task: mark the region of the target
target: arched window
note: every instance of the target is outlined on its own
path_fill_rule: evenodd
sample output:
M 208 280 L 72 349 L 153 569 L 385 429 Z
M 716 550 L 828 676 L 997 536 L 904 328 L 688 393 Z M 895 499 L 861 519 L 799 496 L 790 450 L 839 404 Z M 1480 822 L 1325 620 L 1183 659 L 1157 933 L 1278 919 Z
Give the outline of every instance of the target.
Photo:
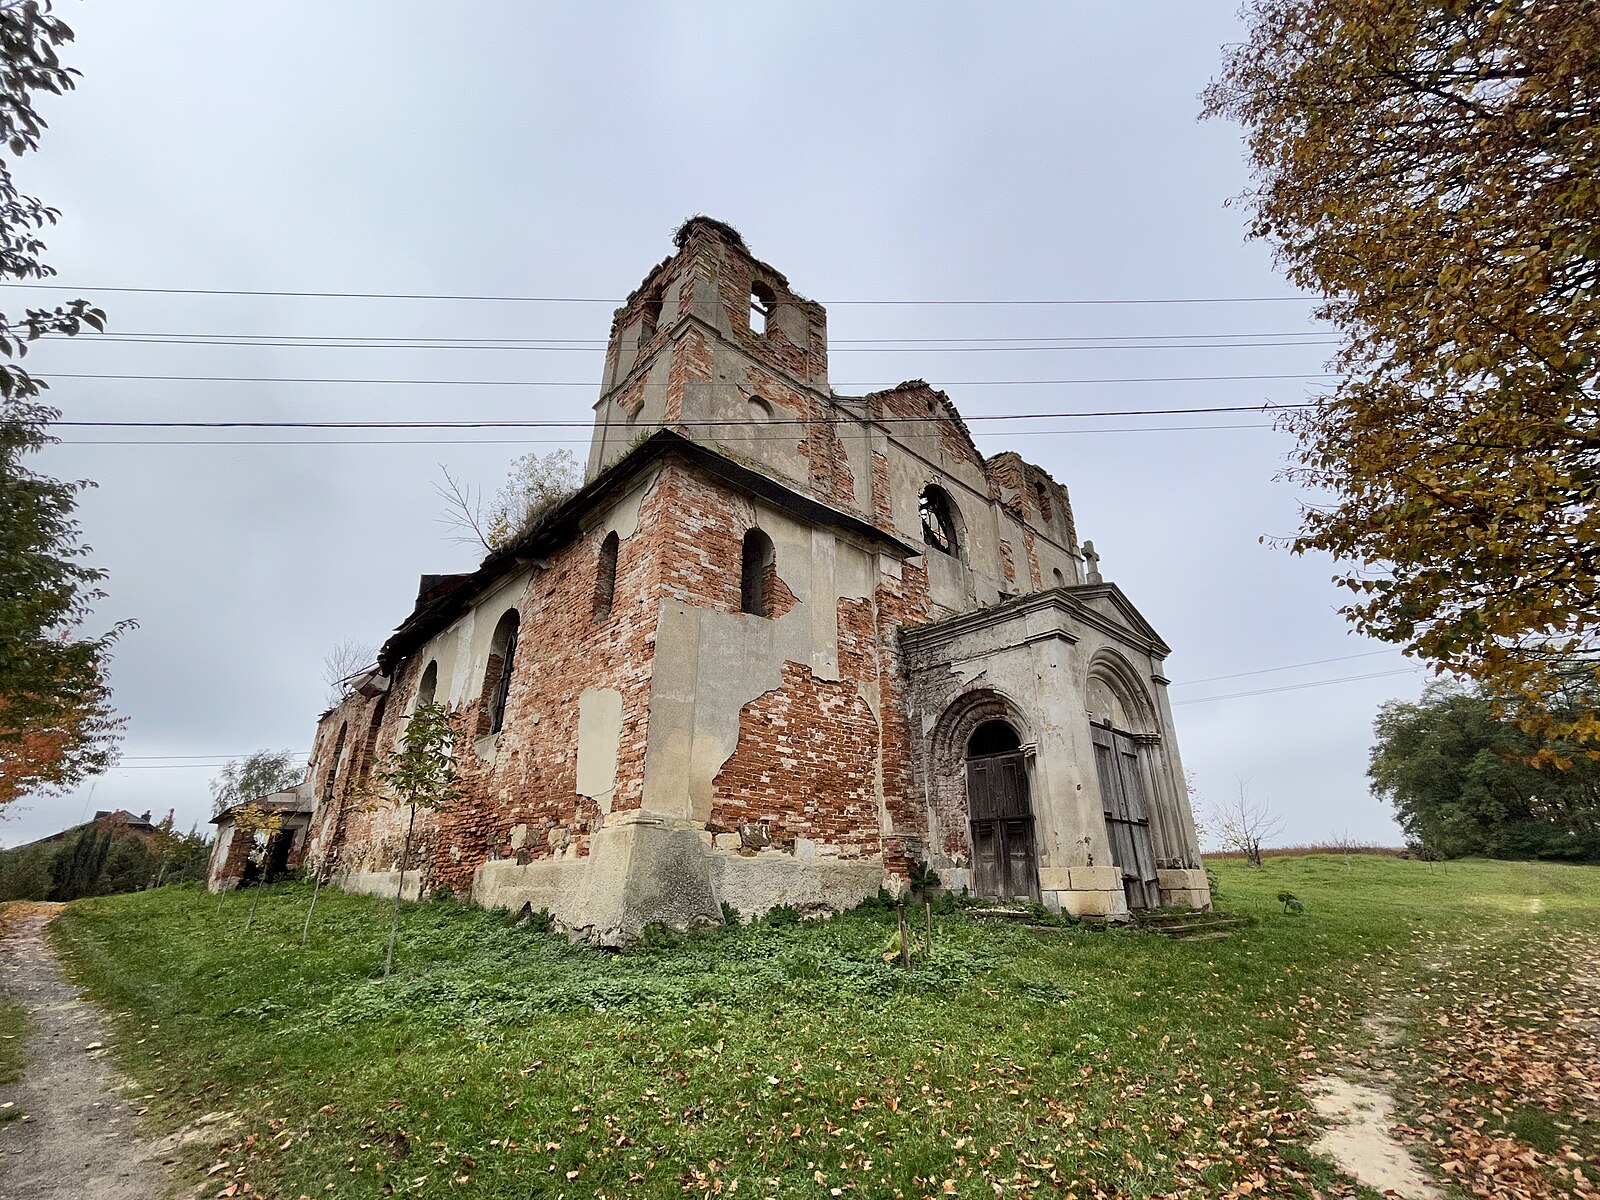
M 955 506 L 948 493 L 936 485 L 930 484 L 924 490 L 921 496 L 919 506 L 924 541 L 932 548 L 947 555 L 956 556 L 959 552 Z
M 602 542 L 598 556 L 593 608 L 594 620 L 601 620 L 609 616 L 613 608 L 619 550 L 619 535 L 612 530 Z
M 979 725 L 968 740 L 967 758 L 974 758 L 1019 750 L 1021 744 L 1017 733 L 1008 722 L 1001 720 L 989 720 Z
M 750 420 L 759 421 L 770 420 L 773 416 L 773 409 L 767 401 L 758 395 L 751 395 L 748 401 L 748 416 Z
M 1066 587 L 1066 580 L 1064 574 L 1059 568 L 1054 568 L 1052 572 L 1055 587 Z
M 496 626 L 491 642 L 484 683 L 484 691 L 487 701 L 484 714 L 487 719 L 487 733 L 496 734 L 503 728 L 518 639 L 519 619 L 517 610 L 507 610 Z
M 361 756 L 356 765 L 354 775 L 355 780 L 358 785 L 364 784 L 368 778 L 373 761 L 376 755 L 389 693 L 385 692 L 376 699 Z
M 644 302 L 641 309 L 641 323 L 639 337 L 639 343 L 641 347 L 653 339 L 657 331 L 662 308 L 662 297 L 659 289 L 651 292 Z
M 418 685 L 415 708 L 419 708 L 434 703 L 437 689 L 438 670 L 436 661 L 430 660 L 423 672 Z
M 334 798 L 340 761 L 344 751 L 348 729 L 348 723 L 344 723 L 340 728 L 326 777 L 324 795 L 324 803 L 331 803 Z
M 776 307 L 776 296 L 772 289 L 764 283 L 758 280 L 753 282 L 751 287 L 749 320 L 751 332 L 764 337 L 769 330 L 769 324 Z
M 1035 480 L 1033 485 L 1037 506 L 1043 520 L 1048 521 L 1052 519 L 1052 509 L 1047 488 L 1043 481 Z
M 743 539 L 741 574 L 741 612 L 766 618 L 770 613 L 771 590 L 769 574 L 775 571 L 775 551 L 771 538 L 759 529 L 750 529 Z

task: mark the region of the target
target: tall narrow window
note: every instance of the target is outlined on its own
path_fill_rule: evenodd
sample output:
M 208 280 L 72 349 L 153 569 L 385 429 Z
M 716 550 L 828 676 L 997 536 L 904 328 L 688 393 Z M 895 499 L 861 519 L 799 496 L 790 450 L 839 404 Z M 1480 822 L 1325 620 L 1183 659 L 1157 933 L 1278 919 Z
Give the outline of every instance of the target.
M 516 610 L 509 610 L 503 615 L 494 632 L 485 674 L 487 733 L 499 733 L 504 724 L 518 638 L 519 618 Z
M 959 551 L 955 507 L 947 492 L 936 485 L 930 484 L 922 492 L 919 507 L 924 541 L 932 548 L 946 555 L 957 556 Z
M 421 677 L 417 690 L 416 707 L 419 708 L 434 703 L 437 689 L 438 670 L 436 661 L 429 661 Z
M 658 290 L 652 292 L 643 304 L 639 337 L 639 343 L 641 347 L 653 339 L 657 331 L 662 307 L 662 295 Z
M 598 557 L 593 609 L 594 620 L 601 620 L 609 616 L 613 609 L 619 550 L 619 535 L 613 530 L 603 540 Z
M 741 574 L 741 612 L 766 618 L 770 614 L 771 590 L 769 586 L 769 573 L 775 569 L 775 550 L 771 539 L 760 529 L 751 529 L 744 535 Z
M 324 795 L 324 803 L 331 803 L 335 795 L 340 760 L 344 751 L 348 729 L 348 722 L 341 725 L 326 777 Z
M 374 706 L 362 753 L 355 767 L 354 778 L 358 786 L 364 784 L 368 778 L 373 761 L 377 753 L 378 744 L 389 694 L 386 692 L 378 697 Z
M 1047 487 L 1041 480 L 1034 480 L 1034 489 L 1037 506 L 1043 520 L 1048 521 L 1052 519 L 1052 510 Z
M 759 280 L 752 283 L 750 298 L 750 327 L 752 332 L 762 336 L 768 333 L 770 326 L 770 320 L 776 308 L 776 295 L 769 286 Z

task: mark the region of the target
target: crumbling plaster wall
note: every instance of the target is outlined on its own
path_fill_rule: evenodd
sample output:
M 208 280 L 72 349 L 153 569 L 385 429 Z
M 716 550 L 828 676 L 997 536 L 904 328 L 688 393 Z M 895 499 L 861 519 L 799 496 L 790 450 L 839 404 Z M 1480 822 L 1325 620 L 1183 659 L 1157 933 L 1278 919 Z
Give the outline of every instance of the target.
M 416 690 L 427 661 L 439 663 L 438 697 L 451 705 L 463 731 L 456 748 L 462 798 L 442 813 L 418 813 L 407 888 L 422 894 L 444 885 L 489 904 L 511 902 L 516 887 L 566 902 L 544 904 L 577 921 L 575 900 L 600 833 L 604 809 L 638 807 L 655 622 L 660 600 L 659 539 L 675 499 L 654 470 L 600 513 L 577 540 L 499 581 L 454 622 L 410 655 L 396 670 L 380 741 L 397 745 L 416 700 Z M 344 885 L 353 889 L 393 893 L 407 812 L 390 804 L 372 811 L 344 806 Z M 487 696 L 486 675 L 495 626 L 510 607 L 519 612 L 519 636 L 504 725 L 499 733 L 474 737 Z M 602 614 L 595 606 L 600 546 L 612 532 L 619 538 L 613 605 Z
M 684 483 L 658 627 L 645 773 L 644 808 L 704 831 L 719 899 L 746 911 L 762 911 L 777 903 L 842 905 L 856 901 L 881 885 L 882 793 L 876 654 L 855 649 L 845 670 L 841 664 L 841 628 L 855 605 L 870 631 L 878 554 L 706 478 Z M 769 618 L 739 612 L 738 568 L 741 539 L 751 527 L 761 529 L 774 543 L 777 573 L 794 600 L 786 612 Z

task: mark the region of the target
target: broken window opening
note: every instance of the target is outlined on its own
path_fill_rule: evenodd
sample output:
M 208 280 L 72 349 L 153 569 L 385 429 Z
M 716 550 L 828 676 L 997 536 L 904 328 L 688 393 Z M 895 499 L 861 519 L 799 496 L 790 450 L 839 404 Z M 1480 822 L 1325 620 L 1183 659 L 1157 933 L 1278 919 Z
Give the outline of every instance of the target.
M 598 558 L 593 610 L 594 620 L 602 620 L 609 616 L 613 609 L 620 542 L 617 532 L 612 531 L 603 539 Z
M 641 323 L 638 343 L 641 347 L 653 339 L 657 331 L 662 308 L 662 297 L 660 291 L 656 290 L 645 300 L 641 308 Z
M 497 625 L 492 639 L 485 680 L 488 697 L 487 713 L 489 734 L 497 734 L 503 728 L 518 639 L 519 615 L 514 608 L 506 612 Z
M 769 585 L 769 573 L 775 571 L 775 549 L 769 536 L 759 529 L 751 529 L 746 533 L 743 543 L 741 574 L 741 612 L 765 618 L 770 616 L 771 589 Z
M 334 798 L 340 759 L 344 751 L 348 729 L 348 722 L 341 725 L 326 778 L 324 796 L 324 803 L 331 803 Z
M 1036 480 L 1034 484 L 1035 497 L 1037 505 L 1043 520 L 1048 521 L 1052 519 L 1052 509 L 1049 498 L 1048 490 L 1043 482 Z
M 436 661 L 430 660 L 423 672 L 418 687 L 415 708 L 419 709 L 434 702 L 437 689 L 438 670 Z
M 924 490 L 920 498 L 919 507 L 924 541 L 935 550 L 950 556 L 957 556 L 959 549 L 954 505 L 948 494 L 940 487 L 930 484 Z
M 776 308 L 776 296 L 772 289 L 764 283 L 758 280 L 752 283 L 750 297 L 750 330 L 760 336 L 765 336 L 769 331 L 771 318 Z

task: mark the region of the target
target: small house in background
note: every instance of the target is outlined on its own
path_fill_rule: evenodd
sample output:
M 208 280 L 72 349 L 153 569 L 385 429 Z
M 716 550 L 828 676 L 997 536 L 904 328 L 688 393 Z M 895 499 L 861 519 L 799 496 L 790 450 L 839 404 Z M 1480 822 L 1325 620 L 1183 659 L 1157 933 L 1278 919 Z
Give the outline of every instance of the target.
M 275 833 L 255 832 L 240 828 L 237 818 L 243 804 L 227 808 L 211 819 L 217 829 L 207 875 L 207 886 L 212 891 L 222 891 L 260 881 L 269 883 L 301 867 L 312 814 L 311 799 L 298 790 L 289 790 L 248 802 L 281 820 L 281 830 Z

